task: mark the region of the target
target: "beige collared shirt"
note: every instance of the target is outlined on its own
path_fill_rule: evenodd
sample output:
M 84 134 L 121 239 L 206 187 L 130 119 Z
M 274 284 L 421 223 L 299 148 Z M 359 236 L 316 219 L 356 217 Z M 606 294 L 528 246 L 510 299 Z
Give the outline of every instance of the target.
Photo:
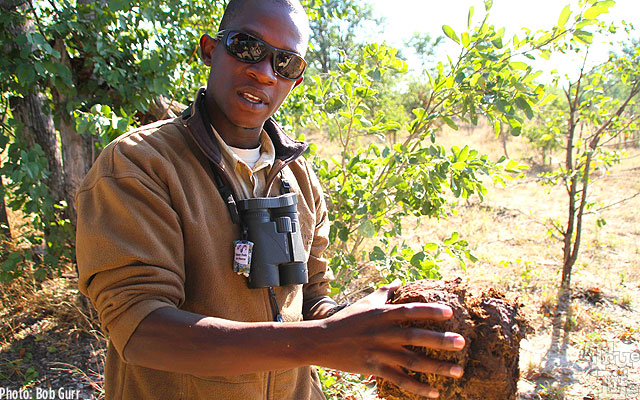
M 262 130 L 259 138 L 260 144 L 260 156 L 252 168 L 248 165 L 235 153 L 231 147 L 227 145 L 212 125 L 213 134 L 219 143 L 222 155 L 222 161 L 228 170 L 233 171 L 238 183 L 242 190 L 242 193 L 238 193 L 243 199 L 257 197 L 266 197 L 266 179 L 275 161 L 275 149 L 271 140 L 266 131 Z

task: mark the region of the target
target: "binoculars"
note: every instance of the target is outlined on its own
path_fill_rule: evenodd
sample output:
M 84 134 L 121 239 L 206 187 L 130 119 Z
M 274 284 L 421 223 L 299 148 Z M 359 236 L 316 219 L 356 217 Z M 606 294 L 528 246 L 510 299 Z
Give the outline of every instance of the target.
M 249 241 L 253 242 L 253 251 L 251 257 L 251 265 L 248 280 L 249 288 L 261 288 L 308 283 L 308 274 L 299 222 L 297 212 L 297 195 L 293 193 L 288 193 L 277 197 L 261 198 L 254 198 L 237 201 L 237 208 L 243 223 L 247 230 Z

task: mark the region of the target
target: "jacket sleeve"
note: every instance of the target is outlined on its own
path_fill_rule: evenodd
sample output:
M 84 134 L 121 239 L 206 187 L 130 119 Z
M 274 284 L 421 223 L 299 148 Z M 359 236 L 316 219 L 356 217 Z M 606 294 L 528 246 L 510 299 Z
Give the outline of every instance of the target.
M 306 161 L 305 166 L 309 177 L 312 191 L 315 210 L 315 217 L 316 223 L 312 241 L 308 263 L 309 279 L 309 283 L 304 286 L 303 292 L 305 301 L 306 301 L 329 295 L 330 291 L 330 283 L 334 278 L 332 270 L 328 265 L 328 260 L 322 255 L 329 243 L 328 235 L 329 235 L 330 224 L 323 191 L 315 173 Z
M 76 251 L 79 275 L 79 290 L 89 297 L 97 311 L 102 326 L 121 356 L 128 341 L 140 322 L 154 310 L 164 307 L 179 307 L 184 301 L 184 251 L 180 218 L 171 206 L 169 196 L 159 183 L 139 172 L 131 171 L 117 173 L 113 171 L 99 175 L 90 173 L 76 197 L 78 220 L 77 224 Z

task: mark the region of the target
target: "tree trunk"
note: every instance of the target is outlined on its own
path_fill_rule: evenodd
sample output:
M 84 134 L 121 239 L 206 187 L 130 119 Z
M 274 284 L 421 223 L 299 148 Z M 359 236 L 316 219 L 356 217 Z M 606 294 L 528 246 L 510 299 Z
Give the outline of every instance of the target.
M 500 135 L 504 153 L 505 158 L 509 158 L 507 148 L 507 136 L 505 130 L 502 125 L 504 125 L 501 123 Z
M 570 282 L 572 269 L 575 259 L 572 263 L 572 249 L 576 212 L 577 177 L 572 173 L 567 189 L 569 201 L 568 219 L 566 228 L 563 239 L 563 265 L 561 287 L 566 290 L 570 289 Z M 576 128 L 576 120 L 575 115 L 577 111 L 577 101 L 574 103 L 570 97 L 571 88 L 570 86 L 567 96 L 569 107 L 569 117 L 567 133 L 567 138 L 565 167 L 566 171 L 575 171 L 573 157 L 575 132 Z M 580 86 L 579 81 L 576 90 L 576 99 L 578 96 Z
M 45 182 L 48 187 L 50 194 L 56 203 L 66 199 L 65 196 L 63 171 L 62 166 L 61 154 L 52 117 L 46 108 L 44 96 L 41 92 L 32 94 L 24 94 L 22 98 L 18 97 L 14 97 L 10 98 L 10 104 L 14 118 L 23 125 L 19 136 L 27 145 L 30 148 L 37 144 L 41 147 L 45 154 L 47 161 L 47 166 L 49 173 Z
M 14 118 L 23 125 L 19 137 L 31 148 L 37 143 L 45 153 L 49 174 L 45 181 L 53 200 L 57 203 L 65 199 L 64 192 L 64 183 L 61 154 L 52 117 L 47 105 L 45 96 L 36 87 L 32 93 L 23 93 L 22 97 L 14 96 L 9 99 L 9 103 Z M 32 20 L 26 19 L 22 25 L 5 25 L 10 37 L 15 37 L 35 32 L 35 28 Z M 26 8 L 25 3 L 17 5 L 10 1 L 0 0 L 0 6 L 5 12 L 14 8 Z M 20 51 L 15 43 L 10 45 L 8 51 Z
M 145 116 L 145 120 L 151 121 L 157 121 L 163 119 L 172 119 L 180 116 L 182 112 L 187 106 L 178 102 L 171 100 L 163 96 L 159 96 L 152 101 L 149 106 L 149 111 Z
M 77 132 L 73 118 L 69 113 L 66 106 L 69 99 L 62 93 L 54 88 L 52 88 L 52 92 L 56 106 L 56 125 L 59 131 L 62 144 L 62 154 L 64 169 L 65 192 L 69 211 L 68 215 L 71 222 L 75 227 L 76 222 L 75 195 L 82 181 L 92 165 L 93 159 L 93 145 L 91 136 L 81 135 Z M 56 39 L 54 47 L 61 54 L 61 58 L 60 62 L 71 70 L 71 65 L 65 42 L 61 39 Z
M 7 214 L 6 207 L 4 199 L 4 194 L 5 192 L 2 179 L 2 175 L 0 175 L 0 240 L 2 235 L 7 239 L 11 239 L 11 232 Z

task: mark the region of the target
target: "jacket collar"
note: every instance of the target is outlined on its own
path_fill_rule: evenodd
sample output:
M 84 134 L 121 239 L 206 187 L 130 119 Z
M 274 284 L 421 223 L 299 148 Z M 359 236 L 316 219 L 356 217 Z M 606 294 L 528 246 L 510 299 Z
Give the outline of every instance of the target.
M 192 105 L 183 111 L 181 119 L 184 126 L 188 127 L 195 141 L 206 157 L 218 165 L 221 165 L 222 155 L 219 145 L 213 134 L 207 112 L 205 96 L 205 88 L 200 88 Z M 273 143 L 275 150 L 275 156 L 276 160 L 280 160 L 286 165 L 301 155 L 307 148 L 307 144 L 301 141 L 297 141 L 290 138 L 271 116 L 264 124 L 263 128 L 269 136 Z

